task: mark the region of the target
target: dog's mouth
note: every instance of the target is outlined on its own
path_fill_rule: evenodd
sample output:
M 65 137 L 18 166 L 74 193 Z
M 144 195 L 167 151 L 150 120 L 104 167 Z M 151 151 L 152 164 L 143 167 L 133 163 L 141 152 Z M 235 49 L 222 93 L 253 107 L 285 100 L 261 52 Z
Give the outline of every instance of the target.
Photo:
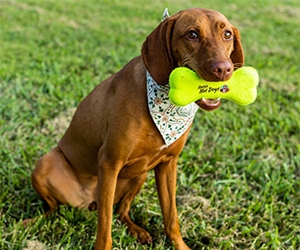
M 207 111 L 211 111 L 218 108 L 219 107 L 220 107 L 221 102 L 220 98 L 216 99 L 207 99 L 203 98 L 195 102 L 199 107 Z
M 207 99 L 204 98 L 197 100 L 195 103 L 201 108 L 207 111 L 211 111 L 216 109 L 220 107 L 221 103 L 221 102 L 220 98 L 214 99 Z M 202 76 L 201 72 L 198 72 L 192 69 L 194 71 L 198 74 L 198 76 L 202 78 L 203 79 L 207 78 L 203 76 Z

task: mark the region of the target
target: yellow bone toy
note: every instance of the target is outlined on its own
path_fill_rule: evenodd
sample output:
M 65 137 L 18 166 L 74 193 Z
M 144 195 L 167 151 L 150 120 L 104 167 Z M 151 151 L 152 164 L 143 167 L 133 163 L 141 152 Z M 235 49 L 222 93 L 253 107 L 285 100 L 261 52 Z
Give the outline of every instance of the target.
M 202 98 L 209 99 L 218 99 L 218 98 L 230 100 L 242 106 L 248 105 L 255 101 L 257 94 L 257 89 L 259 78 L 257 71 L 253 68 L 248 66 L 244 66 L 234 71 L 231 78 L 227 81 L 213 82 L 209 82 L 202 79 L 193 71 L 185 67 L 178 67 L 171 72 L 169 81 L 170 87 L 169 96 L 170 100 L 174 105 L 181 106 L 185 106 Z

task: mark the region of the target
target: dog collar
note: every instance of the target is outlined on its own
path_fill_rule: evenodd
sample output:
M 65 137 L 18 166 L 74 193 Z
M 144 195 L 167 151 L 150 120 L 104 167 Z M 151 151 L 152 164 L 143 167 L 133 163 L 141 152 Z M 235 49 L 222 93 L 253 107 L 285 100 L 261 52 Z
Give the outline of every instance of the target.
M 198 109 L 198 105 L 194 103 L 194 102 L 188 105 L 180 107 L 174 105 L 170 102 L 168 94 L 170 89 L 169 84 L 164 86 L 157 84 L 151 76 L 147 70 L 146 76 L 147 78 L 147 86 L 148 106 L 151 116 L 163 139 L 166 145 L 169 146 L 184 134 L 191 124 Z

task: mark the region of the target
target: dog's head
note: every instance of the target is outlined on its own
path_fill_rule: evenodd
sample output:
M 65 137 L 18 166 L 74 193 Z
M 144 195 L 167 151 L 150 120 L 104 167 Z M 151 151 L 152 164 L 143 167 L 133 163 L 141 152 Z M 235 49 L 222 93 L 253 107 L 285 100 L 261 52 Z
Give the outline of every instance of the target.
M 159 24 L 147 38 L 142 47 L 142 57 L 146 68 L 157 83 L 163 85 L 167 84 L 171 71 L 178 66 L 185 66 L 196 72 L 201 78 L 207 81 L 226 81 L 231 77 L 233 70 L 244 65 L 244 58 L 242 46 L 238 29 L 231 25 L 227 18 L 217 11 L 197 8 L 193 9 L 183 10 L 172 16 L 167 18 Z

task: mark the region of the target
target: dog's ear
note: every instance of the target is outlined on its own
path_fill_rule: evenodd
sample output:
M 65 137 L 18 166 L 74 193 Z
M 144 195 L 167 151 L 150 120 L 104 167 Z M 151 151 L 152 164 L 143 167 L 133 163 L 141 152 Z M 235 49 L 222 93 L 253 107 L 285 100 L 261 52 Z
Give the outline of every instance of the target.
M 174 26 L 176 18 L 172 17 L 168 17 L 158 25 L 146 39 L 142 47 L 142 58 L 145 66 L 148 71 L 152 77 L 158 84 L 162 85 L 166 85 L 169 80 L 169 76 L 171 72 L 174 68 L 176 63 L 173 58 L 171 48 L 171 40 Z
M 242 67 L 244 64 L 244 55 L 241 40 L 240 33 L 238 29 L 234 27 L 231 28 L 233 28 L 234 36 L 234 50 L 231 54 L 230 59 L 231 57 L 232 62 L 234 65 L 234 69 L 236 69 Z

